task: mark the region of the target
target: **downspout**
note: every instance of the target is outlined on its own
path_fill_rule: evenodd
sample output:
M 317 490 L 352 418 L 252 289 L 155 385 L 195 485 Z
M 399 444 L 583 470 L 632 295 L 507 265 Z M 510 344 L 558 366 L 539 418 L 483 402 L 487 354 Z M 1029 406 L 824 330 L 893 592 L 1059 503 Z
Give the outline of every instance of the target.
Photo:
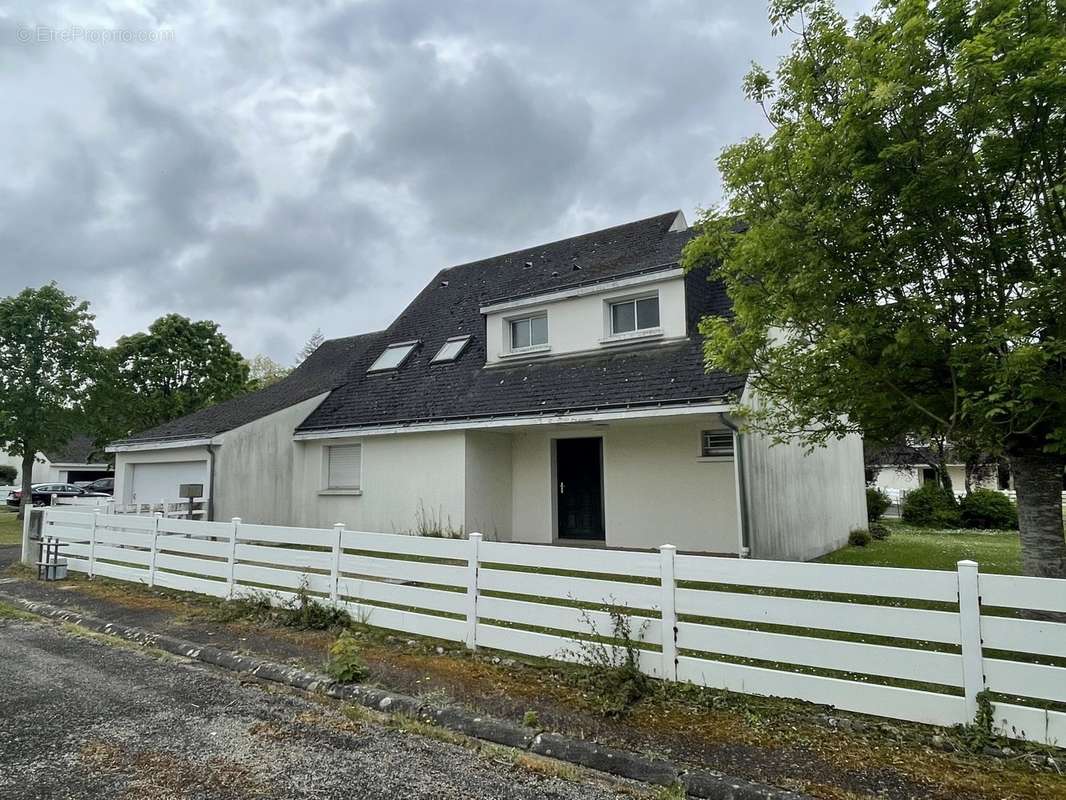
M 208 521 L 214 521 L 214 495 L 215 473 L 215 456 L 214 445 L 208 444 L 206 447 L 209 458 L 209 480 L 207 500 L 207 512 L 206 517 Z
M 743 438 L 739 427 L 734 419 L 728 413 L 720 413 L 719 416 L 722 423 L 733 432 L 734 446 L 734 468 L 737 499 L 739 534 L 739 557 L 743 558 L 751 556 L 751 541 L 747 509 L 748 503 L 748 498 L 744 464 Z

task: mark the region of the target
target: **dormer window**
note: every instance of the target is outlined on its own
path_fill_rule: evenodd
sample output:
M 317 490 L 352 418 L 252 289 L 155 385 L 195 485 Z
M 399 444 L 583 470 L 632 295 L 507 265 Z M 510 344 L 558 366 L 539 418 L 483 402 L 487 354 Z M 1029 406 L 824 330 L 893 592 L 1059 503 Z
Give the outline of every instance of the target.
M 381 354 L 369 368 L 368 372 L 386 371 L 399 368 L 405 361 L 417 345 L 418 340 L 398 343 L 390 344 Z
M 510 350 L 516 351 L 532 347 L 548 345 L 548 335 L 547 314 L 538 315 L 511 320 L 509 324 L 510 328 Z
M 471 338 L 468 334 L 464 336 L 458 336 L 449 338 L 435 355 L 431 361 L 433 363 L 449 362 L 457 359 Z
M 657 294 L 641 298 L 629 299 L 619 302 L 609 303 L 610 336 L 655 329 L 660 327 L 659 299 Z

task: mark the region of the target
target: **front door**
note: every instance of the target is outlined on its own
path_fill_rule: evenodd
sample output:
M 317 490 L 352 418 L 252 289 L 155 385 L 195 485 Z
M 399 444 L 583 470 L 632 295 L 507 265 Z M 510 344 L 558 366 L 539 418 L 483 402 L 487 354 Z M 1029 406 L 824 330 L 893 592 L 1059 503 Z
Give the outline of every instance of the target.
M 560 539 L 605 540 L 602 482 L 602 438 L 567 438 L 556 440 L 556 462 L 558 525 L 558 535 Z

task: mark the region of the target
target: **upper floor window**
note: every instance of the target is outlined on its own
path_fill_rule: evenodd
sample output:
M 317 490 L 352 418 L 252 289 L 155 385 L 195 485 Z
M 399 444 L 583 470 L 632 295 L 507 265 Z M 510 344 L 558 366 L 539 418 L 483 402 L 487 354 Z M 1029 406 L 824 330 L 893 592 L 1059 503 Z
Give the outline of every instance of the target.
M 659 299 L 657 294 L 652 296 L 610 303 L 610 335 L 615 335 L 656 328 L 660 327 Z
M 432 359 L 433 363 L 453 361 L 459 356 L 471 338 L 469 335 L 449 338 Z
M 369 372 L 388 370 L 400 367 L 414 349 L 418 343 L 417 341 L 408 341 L 389 345 L 368 369 Z
M 510 350 L 515 350 L 542 345 L 548 345 L 548 330 L 546 313 L 534 316 L 510 320 Z

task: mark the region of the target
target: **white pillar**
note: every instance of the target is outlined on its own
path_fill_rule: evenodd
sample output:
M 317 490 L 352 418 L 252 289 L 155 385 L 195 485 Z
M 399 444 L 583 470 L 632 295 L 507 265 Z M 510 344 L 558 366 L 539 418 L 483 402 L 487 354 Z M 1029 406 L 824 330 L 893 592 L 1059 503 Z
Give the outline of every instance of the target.
M 339 593 L 338 589 L 340 570 L 340 560 L 342 552 L 342 539 L 345 526 L 344 523 L 335 523 L 333 527 L 334 533 L 331 570 L 330 601 L 332 606 L 336 609 Z
M 483 534 L 475 532 L 469 535 L 468 573 L 466 618 L 467 626 L 466 645 L 468 649 L 476 650 L 477 646 L 476 638 L 477 616 L 479 549 Z
M 675 566 L 676 546 L 667 544 L 659 547 L 660 554 L 661 606 L 662 678 L 673 681 L 677 679 L 677 658 L 676 635 L 677 621 L 675 599 Z
M 89 552 L 88 574 L 91 579 L 95 576 L 95 554 L 97 535 L 97 529 L 99 522 L 99 509 L 93 509 L 92 521 L 90 527 Z
M 964 560 L 957 562 L 959 615 L 963 681 L 965 703 L 966 723 L 974 722 L 977 712 L 977 696 L 985 687 L 981 633 L 979 584 L 978 564 L 974 561 Z
M 149 571 L 149 587 L 154 587 L 155 583 L 156 565 L 158 545 L 158 540 L 161 514 L 157 513 L 153 515 L 154 524 L 153 522 Z
M 234 595 L 235 581 L 235 570 L 236 552 L 239 528 L 241 523 L 241 517 L 235 517 L 231 519 L 230 544 L 228 559 L 227 586 L 227 599 L 232 599 Z

